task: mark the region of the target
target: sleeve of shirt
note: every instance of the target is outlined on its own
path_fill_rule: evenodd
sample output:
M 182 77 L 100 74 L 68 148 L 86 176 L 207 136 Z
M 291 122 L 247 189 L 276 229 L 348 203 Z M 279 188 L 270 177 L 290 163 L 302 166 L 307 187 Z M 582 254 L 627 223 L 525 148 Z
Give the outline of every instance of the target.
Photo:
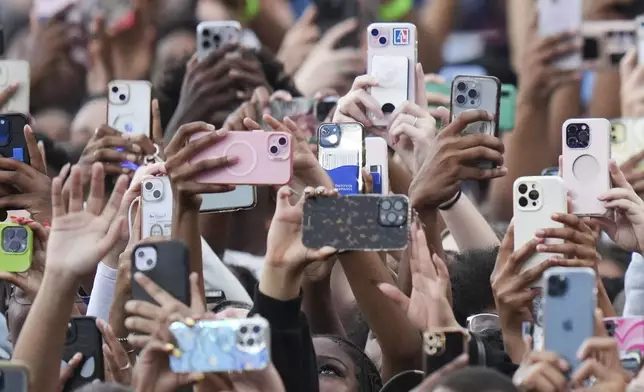
M 631 261 L 625 275 L 625 304 L 623 313 L 623 317 L 644 316 L 644 259 L 640 253 L 633 253 Z
M 87 316 L 91 316 L 105 320 L 109 320 L 109 312 L 114 296 L 118 271 L 107 266 L 101 262 L 98 266 L 87 310 Z

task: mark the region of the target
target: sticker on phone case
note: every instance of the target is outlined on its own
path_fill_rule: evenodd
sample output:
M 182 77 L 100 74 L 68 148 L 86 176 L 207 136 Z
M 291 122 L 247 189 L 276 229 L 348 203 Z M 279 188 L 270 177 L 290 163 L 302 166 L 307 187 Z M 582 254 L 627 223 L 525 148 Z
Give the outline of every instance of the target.
M 360 193 L 359 184 L 360 169 L 355 163 L 359 159 L 357 151 L 352 150 L 344 151 L 343 150 L 330 152 L 321 157 L 323 167 L 334 167 L 326 171 L 332 180 L 339 194 L 344 195 L 356 194 Z
M 393 31 L 393 45 L 408 45 L 409 43 L 409 29 L 407 28 L 394 28 Z

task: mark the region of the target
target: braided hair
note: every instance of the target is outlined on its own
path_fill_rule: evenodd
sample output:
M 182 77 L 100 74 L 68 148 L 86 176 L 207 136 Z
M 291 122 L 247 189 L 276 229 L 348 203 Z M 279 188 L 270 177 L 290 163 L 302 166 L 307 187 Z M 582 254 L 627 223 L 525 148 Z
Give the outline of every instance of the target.
M 314 336 L 316 337 L 326 338 L 337 344 L 344 352 L 346 352 L 355 364 L 356 368 L 356 377 L 358 392 L 379 392 L 383 385 L 383 382 L 380 374 L 376 366 L 364 352 L 363 350 L 345 338 L 335 335 L 329 335 L 322 334 Z

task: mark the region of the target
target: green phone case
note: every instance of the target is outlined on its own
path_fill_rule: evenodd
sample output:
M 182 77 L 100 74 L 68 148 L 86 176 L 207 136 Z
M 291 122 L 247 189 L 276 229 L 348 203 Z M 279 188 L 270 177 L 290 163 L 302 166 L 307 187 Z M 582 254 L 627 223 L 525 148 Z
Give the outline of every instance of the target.
M 508 132 L 513 130 L 515 126 L 516 97 L 517 93 L 516 86 L 509 84 L 502 84 L 501 90 L 500 109 L 500 113 L 499 130 L 502 132 Z
M 10 272 L 26 272 L 30 267 L 32 258 L 33 240 L 33 231 L 28 227 L 8 222 L 0 223 L 0 270 Z

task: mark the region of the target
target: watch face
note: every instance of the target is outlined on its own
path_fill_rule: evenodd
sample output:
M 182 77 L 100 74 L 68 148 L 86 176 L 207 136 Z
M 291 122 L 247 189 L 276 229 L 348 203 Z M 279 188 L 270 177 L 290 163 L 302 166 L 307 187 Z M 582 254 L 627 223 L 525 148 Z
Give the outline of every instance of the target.
M 439 356 L 443 354 L 445 350 L 446 344 L 446 338 L 444 333 L 440 332 L 424 332 L 424 343 L 423 343 L 425 354 L 432 356 Z

